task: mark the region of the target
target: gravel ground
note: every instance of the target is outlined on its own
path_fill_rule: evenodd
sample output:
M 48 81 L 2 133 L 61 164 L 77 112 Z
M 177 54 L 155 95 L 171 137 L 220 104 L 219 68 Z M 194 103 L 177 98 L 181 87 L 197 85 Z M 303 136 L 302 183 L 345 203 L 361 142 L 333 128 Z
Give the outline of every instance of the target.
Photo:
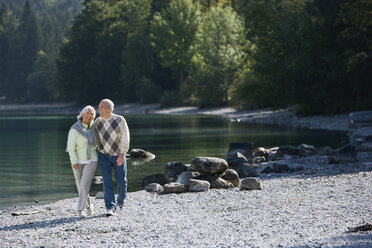
M 111 217 L 106 218 L 103 200 L 91 198 L 96 207 L 96 215 L 83 219 L 77 218 L 75 210 L 77 198 L 62 200 L 51 204 L 30 206 L 16 209 L 5 209 L 0 211 L 0 247 L 7 247 L 372 247 L 372 231 L 352 233 L 346 229 L 372 222 L 372 168 L 371 163 L 372 153 L 359 153 L 359 162 L 350 164 L 328 165 L 323 158 L 317 156 L 300 159 L 296 161 L 304 166 L 305 170 L 289 174 L 269 174 L 260 177 L 264 190 L 242 191 L 236 188 L 227 190 L 211 190 L 207 192 L 161 195 L 152 194 L 144 191 L 129 193 L 122 211 Z M 29 215 L 11 216 L 14 211 L 30 213 L 37 212 Z

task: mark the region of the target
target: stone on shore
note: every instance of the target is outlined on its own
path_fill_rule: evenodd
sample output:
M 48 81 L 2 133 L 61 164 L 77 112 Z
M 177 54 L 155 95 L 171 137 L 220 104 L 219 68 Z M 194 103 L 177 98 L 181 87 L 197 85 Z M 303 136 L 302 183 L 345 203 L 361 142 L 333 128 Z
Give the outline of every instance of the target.
M 142 183 L 142 188 L 144 188 L 151 183 L 157 183 L 161 185 L 168 183 L 168 182 L 165 177 L 164 174 L 153 174 L 155 175 L 150 175 L 143 178 Z
M 229 149 L 227 155 L 227 159 L 232 158 L 236 152 L 238 152 L 245 156 L 248 160 L 253 158 L 253 153 L 255 149 L 255 146 L 253 142 L 232 142 L 234 143 L 230 143 Z
M 220 158 L 212 157 L 197 157 L 192 160 L 191 163 L 194 169 L 202 175 L 215 175 L 223 173 L 227 170 L 228 166 L 228 164 L 226 160 Z
M 148 184 L 145 188 L 146 191 L 151 193 L 155 193 L 162 192 L 164 191 L 163 186 L 159 185 L 161 184 L 153 183 L 149 183 L 151 184 Z
M 241 157 L 232 157 L 234 158 L 230 158 L 227 160 L 229 167 L 237 172 L 240 178 L 251 177 L 255 177 L 258 175 L 257 170 L 257 168 L 249 163 L 245 158 Z
M 225 189 L 234 188 L 234 185 L 230 182 L 226 180 L 219 177 L 215 179 L 209 180 L 211 190 L 212 189 Z
M 298 147 L 297 145 L 298 155 L 302 157 L 312 156 L 316 154 L 316 150 L 314 146 L 306 144 L 300 144 Z
M 183 172 L 187 170 L 187 166 L 184 164 L 180 162 L 170 162 L 164 165 L 164 173 L 165 177 L 168 182 L 172 181 L 176 181 L 179 175 Z
M 335 164 L 342 163 L 355 162 L 357 158 L 357 152 L 354 146 L 350 144 L 348 144 L 340 148 L 330 152 L 329 156 L 328 154 L 328 159 L 330 164 Z
M 236 187 L 239 187 L 240 185 L 240 181 L 238 173 L 235 170 L 231 169 L 227 169 L 225 172 L 225 173 L 221 178 L 231 183 Z
M 209 190 L 210 188 L 210 184 L 209 182 L 204 180 L 190 179 L 188 185 L 188 190 L 191 192 L 205 192 Z
M 177 180 L 176 183 L 187 184 L 188 184 L 190 179 L 196 179 L 200 177 L 200 173 L 199 172 L 191 171 L 186 171 L 184 172 L 183 172 L 179 175 Z
M 165 194 L 176 193 L 184 193 L 188 191 L 188 189 L 187 185 L 179 183 L 177 183 L 171 182 L 173 183 L 166 184 L 163 186 L 164 192 Z
M 95 199 L 104 199 L 104 192 L 97 192 L 96 197 L 95 195 Z
M 242 179 L 240 186 L 240 189 L 243 190 L 262 190 L 262 184 L 260 179 L 253 177 L 250 177 Z
M 280 146 L 278 150 L 276 152 L 276 156 L 279 157 L 283 157 L 285 154 L 290 155 L 298 155 L 298 149 L 295 147 L 290 145 L 286 145 L 284 146 Z
M 142 149 L 134 148 L 135 149 L 131 149 L 128 153 L 129 154 L 131 158 L 140 159 L 140 158 L 147 159 L 154 159 L 156 156 L 150 152 L 146 151 Z

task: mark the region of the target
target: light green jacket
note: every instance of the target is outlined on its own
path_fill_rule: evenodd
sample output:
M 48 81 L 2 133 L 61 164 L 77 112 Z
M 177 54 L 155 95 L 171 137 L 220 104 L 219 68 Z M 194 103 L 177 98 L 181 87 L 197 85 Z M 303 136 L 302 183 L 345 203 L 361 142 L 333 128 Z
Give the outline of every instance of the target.
M 68 136 L 66 151 L 67 153 L 68 151 L 71 163 L 72 164 L 86 164 L 90 162 L 91 161 L 97 161 L 97 157 L 96 146 L 92 146 L 90 150 L 90 152 L 91 158 L 88 158 L 87 151 L 88 141 L 86 137 L 85 137 L 76 130 L 74 129 L 70 129 Z M 87 129 L 87 125 L 83 123 L 82 123 L 85 129 Z M 92 126 L 94 122 L 92 121 L 90 125 L 91 126 Z M 94 130 L 90 128 L 91 131 L 94 132 Z

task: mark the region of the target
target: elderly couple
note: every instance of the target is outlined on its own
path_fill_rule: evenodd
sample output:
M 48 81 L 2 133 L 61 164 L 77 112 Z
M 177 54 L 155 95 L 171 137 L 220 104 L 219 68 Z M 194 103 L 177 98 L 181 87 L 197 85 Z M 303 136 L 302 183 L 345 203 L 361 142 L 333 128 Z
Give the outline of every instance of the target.
M 127 168 L 125 155 L 129 148 L 129 141 L 130 139 L 128 126 L 124 117 L 113 113 L 114 103 L 108 99 L 103 99 L 99 105 L 99 110 L 100 116 L 94 121 L 96 113 L 94 108 L 89 105 L 84 108 L 77 117 L 77 122 L 71 128 L 69 132 L 66 151 L 69 155 L 72 166 L 76 184 L 79 193 L 78 208 L 79 217 L 84 218 L 88 215 L 94 215 L 94 209 L 89 197 L 89 193 L 91 182 L 97 166 L 97 162 L 99 163 L 103 180 L 104 198 L 106 209 L 106 216 L 109 217 L 116 213 L 117 207 L 122 208 L 126 197 L 127 187 Z M 118 185 L 118 194 L 116 202 L 112 178 L 112 170 L 114 170 L 115 178 Z M 98 148 L 98 157 L 97 155 L 96 148 Z

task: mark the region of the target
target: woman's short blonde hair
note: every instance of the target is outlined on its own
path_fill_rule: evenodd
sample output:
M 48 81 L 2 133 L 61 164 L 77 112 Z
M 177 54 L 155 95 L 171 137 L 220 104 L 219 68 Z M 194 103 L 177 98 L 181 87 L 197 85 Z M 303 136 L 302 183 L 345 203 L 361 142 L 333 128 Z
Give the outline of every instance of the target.
M 96 112 L 94 108 L 95 107 L 90 106 L 92 105 L 88 105 L 86 106 L 82 109 L 80 113 L 77 117 L 78 120 L 82 120 L 82 115 L 86 113 L 89 109 L 91 109 L 93 113 L 93 120 L 94 120 L 96 116 Z

